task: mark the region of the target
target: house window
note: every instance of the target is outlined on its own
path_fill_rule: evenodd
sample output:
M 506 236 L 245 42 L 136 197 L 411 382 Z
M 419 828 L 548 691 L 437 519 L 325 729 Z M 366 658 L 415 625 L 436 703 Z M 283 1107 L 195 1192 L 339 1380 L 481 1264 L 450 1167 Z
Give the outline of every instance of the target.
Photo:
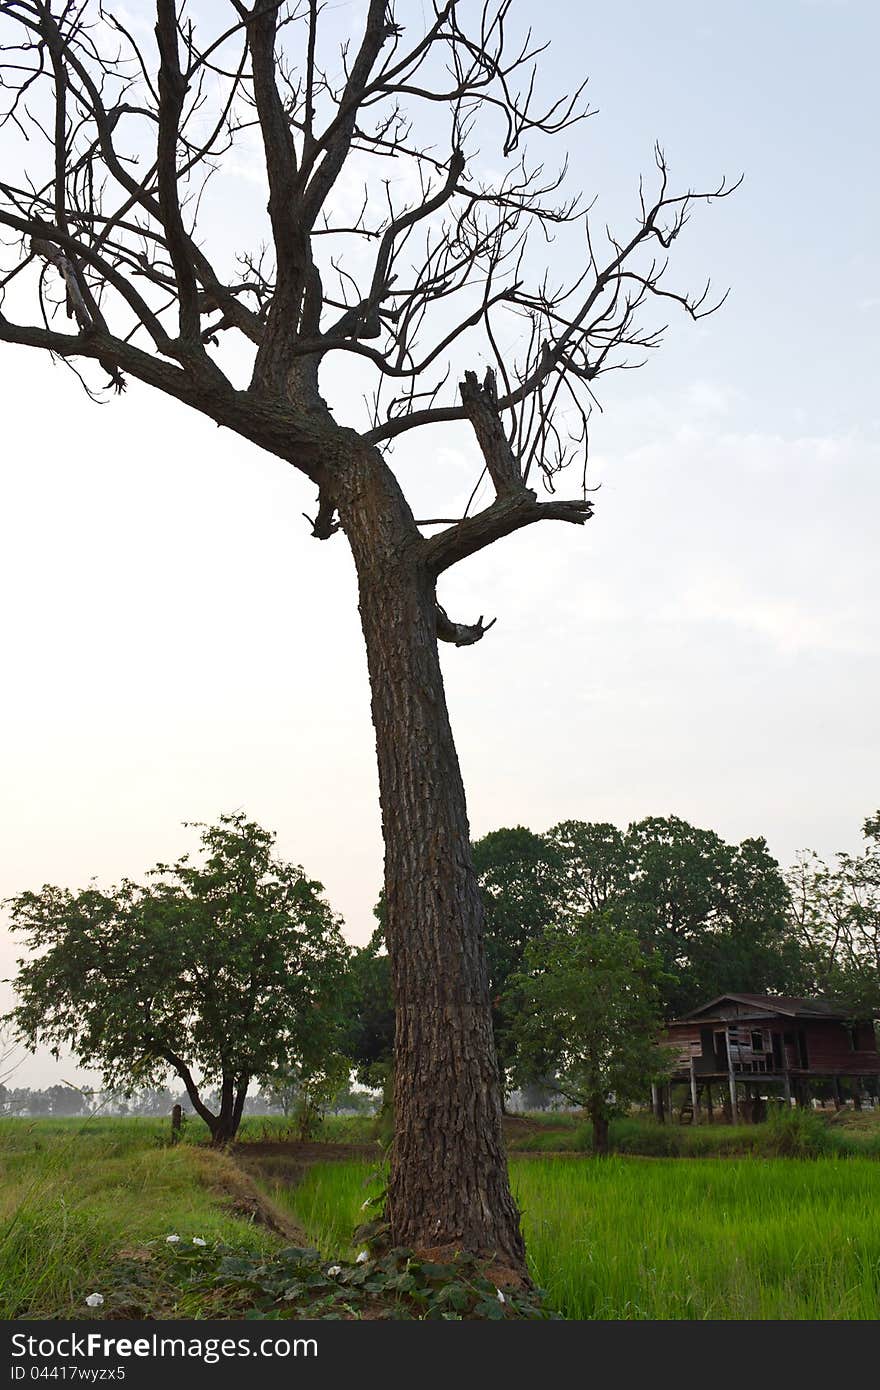
M 764 1043 L 764 1037 L 762 1032 L 756 1030 L 751 1032 L 751 1047 L 754 1052 L 762 1052 L 765 1050 Z

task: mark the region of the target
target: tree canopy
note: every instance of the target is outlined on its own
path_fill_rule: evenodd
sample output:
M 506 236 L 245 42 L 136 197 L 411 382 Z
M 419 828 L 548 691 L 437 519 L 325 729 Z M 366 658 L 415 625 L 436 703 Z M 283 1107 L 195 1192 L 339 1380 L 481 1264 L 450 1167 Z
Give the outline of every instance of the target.
M 547 839 L 523 827 L 497 829 L 482 837 L 473 846 L 474 863 L 483 895 L 485 911 L 484 941 L 486 950 L 496 1050 L 501 1068 L 506 1071 L 514 1060 L 509 1017 L 503 1002 L 511 977 L 523 968 L 525 952 L 554 919 L 558 907 L 560 890 L 561 856 Z
M 32 1050 L 39 1042 L 72 1049 L 83 1066 L 99 1068 L 108 1089 L 163 1083 L 171 1070 L 181 1078 L 193 1105 L 218 1143 L 235 1136 L 251 1080 L 283 1067 L 318 1065 L 337 1050 L 345 1011 L 347 951 L 338 919 L 322 896 L 322 886 L 273 853 L 274 835 L 238 813 L 221 817 L 216 825 L 197 824 L 202 854 L 196 862 L 186 853 L 173 864 L 157 864 L 146 887 L 127 880 L 105 891 L 92 884 L 79 892 L 51 885 L 10 899 L 12 925 L 25 939 L 31 958 L 22 960 L 15 984 L 20 1002 L 8 1016 Z M 205 1101 L 205 1087 L 219 1085 L 219 1106 L 213 1112 Z
M 551 829 L 546 836 L 562 857 L 564 879 L 560 910 L 563 914 L 607 911 L 636 935 L 645 949 L 656 954 L 667 978 L 661 994 L 665 1013 L 674 1016 L 726 990 L 786 993 L 797 975 L 797 949 L 791 932 L 786 883 L 763 838 L 757 836 L 732 845 L 715 833 L 674 817 L 647 817 L 622 831 L 612 825 L 567 821 Z
M 787 875 L 792 902 L 793 917 L 801 951 L 807 989 L 839 999 L 851 1010 L 854 1018 L 880 1017 L 880 810 L 867 818 L 862 826 L 866 846 L 861 854 L 838 853 L 832 866 L 812 852 L 803 854 Z

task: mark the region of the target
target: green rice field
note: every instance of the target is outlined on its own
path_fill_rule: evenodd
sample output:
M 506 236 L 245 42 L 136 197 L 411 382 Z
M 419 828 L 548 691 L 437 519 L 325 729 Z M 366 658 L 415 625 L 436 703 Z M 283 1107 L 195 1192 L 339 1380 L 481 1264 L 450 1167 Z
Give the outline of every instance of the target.
M 553 1306 L 570 1319 L 874 1319 L 880 1316 L 880 1166 L 870 1159 L 587 1159 L 555 1157 L 513 1159 L 511 1167 L 514 1189 L 522 1211 L 532 1273 Z M 347 1163 L 315 1166 L 300 1185 L 280 1195 L 316 1243 L 329 1254 L 350 1249 L 349 1231 L 362 1216 L 360 1206 L 378 1186 L 371 1164 Z

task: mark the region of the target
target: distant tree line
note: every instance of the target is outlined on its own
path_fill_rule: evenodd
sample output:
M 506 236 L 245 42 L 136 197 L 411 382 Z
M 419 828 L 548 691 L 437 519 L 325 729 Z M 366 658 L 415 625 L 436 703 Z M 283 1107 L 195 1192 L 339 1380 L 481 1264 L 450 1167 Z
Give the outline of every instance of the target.
M 128 1095 L 100 1090 L 89 1091 L 60 1083 L 43 1088 L 0 1086 L 0 1117 L 86 1117 L 96 1112 L 106 1116 L 129 1117 L 168 1118 L 175 1104 L 180 1104 L 184 1114 L 195 1114 L 185 1091 L 159 1087 L 149 1088 Z M 373 1094 L 345 1083 L 330 1099 L 322 1112 L 334 1115 L 373 1114 L 378 1102 Z M 246 1098 L 242 1115 L 295 1117 L 297 1099 L 295 1092 L 286 1106 L 272 1086 L 266 1086 Z M 208 1091 L 205 1098 L 209 1105 L 219 1105 L 219 1093 Z
M 75 891 L 48 886 L 9 900 L 12 923 L 28 943 L 16 982 L 19 1002 L 5 1020 L 19 1041 L 72 1050 L 82 1065 L 100 1070 L 104 1089 L 97 1099 L 64 1085 L 37 1092 L 0 1085 L 0 1114 L 77 1115 L 99 1104 L 108 1114 L 167 1114 L 177 1101 L 203 1118 L 217 1144 L 233 1138 L 245 1113 L 285 1114 L 308 1136 L 328 1110 L 364 1110 L 374 1103 L 357 1085 L 381 1092 L 386 1113 L 392 1106 L 394 1014 L 382 901 L 376 907 L 377 926 L 367 947 L 349 947 L 318 883 L 276 855 L 272 834 L 238 813 L 198 827 L 201 855 L 154 867 L 147 884 Z M 676 817 L 648 817 L 622 830 L 612 824 L 565 821 L 540 834 L 520 826 L 492 831 L 471 847 L 486 906 L 486 938 L 496 1050 L 504 1089 L 554 1095 L 589 1111 L 601 1151 L 610 1118 L 669 1068 L 657 1039 L 663 1022 L 725 992 L 829 996 L 842 1002 L 854 1021 L 880 1016 L 880 811 L 864 822 L 865 850 L 826 862 L 808 853 L 784 873 L 761 837 L 734 844 Z M 174 1075 L 184 1091 L 168 1089 Z

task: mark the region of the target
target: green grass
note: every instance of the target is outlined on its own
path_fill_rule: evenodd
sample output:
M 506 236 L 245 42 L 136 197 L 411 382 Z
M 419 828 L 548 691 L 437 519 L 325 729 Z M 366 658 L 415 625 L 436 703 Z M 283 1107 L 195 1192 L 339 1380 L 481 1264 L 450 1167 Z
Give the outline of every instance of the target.
M 735 1159 L 709 1164 L 690 1159 L 648 1162 L 615 1158 L 586 1164 L 562 1159 L 514 1164 L 514 1189 L 522 1210 L 534 1277 L 567 1318 L 876 1319 L 880 1311 L 880 1168 L 866 1160 Z
M 106 1292 L 106 1278 L 120 1252 L 138 1249 L 171 1233 L 262 1248 L 278 1242 L 247 1219 L 225 1210 L 222 1189 L 230 1174 L 224 1157 L 184 1144 L 171 1148 L 166 1142 L 168 1126 L 163 1121 L 95 1118 L 90 1120 L 0 1120 L 0 1318 L 84 1315 L 83 1299 L 90 1291 Z
M 293 1185 L 274 1185 L 269 1189 L 272 1200 L 290 1213 L 325 1258 L 354 1258 L 363 1246 L 353 1241 L 354 1228 L 372 1219 L 371 1199 L 379 1197 L 386 1177 L 374 1161 L 353 1161 L 316 1164 L 305 1173 L 301 1181 Z
M 701 1145 L 714 1162 L 686 1156 L 695 1149 L 674 1148 L 675 1157 L 616 1156 L 600 1162 L 575 1151 L 567 1156 L 512 1156 L 512 1181 L 521 1207 L 534 1277 L 554 1307 L 570 1318 L 876 1319 L 880 1314 L 880 1164 L 862 1152 L 876 1153 L 878 1126 L 873 1116 L 828 1123 L 803 1111 L 780 1127 L 681 1127 L 628 1119 L 615 1122 L 616 1143 L 656 1153 L 658 1145 Z M 85 1120 L 0 1120 L 0 1318 L 84 1316 L 84 1296 L 95 1290 L 107 1295 L 106 1311 L 136 1316 L 230 1316 L 243 1310 L 226 1293 L 187 1283 L 193 1235 L 206 1239 L 205 1263 L 219 1244 L 267 1255 L 285 1243 L 230 1206 L 241 1194 L 241 1176 L 230 1158 L 189 1142 L 170 1147 L 167 1121 L 95 1118 Z M 352 1243 L 353 1228 L 374 1214 L 363 1206 L 380 1193 L 384 1178 L 373 1161 L 316 1164 L 293 1186 L 269 1181 L 268 1194 L 289 1212 L 327 1259 L 353 1258 L 361 1246 Z M 577 1120 L 555 1131 L 536 1131 L 539 1141 L 583 1135 Z M 335 1143 L 355 1128 L 347 1119 L 331 1130 Z M 165 1236 L 173 1231 L 183 1238 L 181 1246 L 166 1247 Z M 819 1157 L 765 1157 L 779 1150 Z M 752 1156 L 716 1157 L 745 1146 Z M 247 1138 L 267 1137 L 257 1124 Z
M 554 1307 L 572 1319 L 876 1319 L 880 1314 L 880 1168 L 871 1160 L 735 1159 L 712 1163 L 686 1159 L 647 1161 L 629 1158 L 586 1161 L 572 1158 L 514 1159 L 511 1166 L 514 1190 L 521 1207 L 533 1276 Z M 361 1216 L 359 1205 L 376 1185 L 371 1164 L 317 1165 L 286 1200 L 322 1252 L 351 1254 L 350 1232 Z

